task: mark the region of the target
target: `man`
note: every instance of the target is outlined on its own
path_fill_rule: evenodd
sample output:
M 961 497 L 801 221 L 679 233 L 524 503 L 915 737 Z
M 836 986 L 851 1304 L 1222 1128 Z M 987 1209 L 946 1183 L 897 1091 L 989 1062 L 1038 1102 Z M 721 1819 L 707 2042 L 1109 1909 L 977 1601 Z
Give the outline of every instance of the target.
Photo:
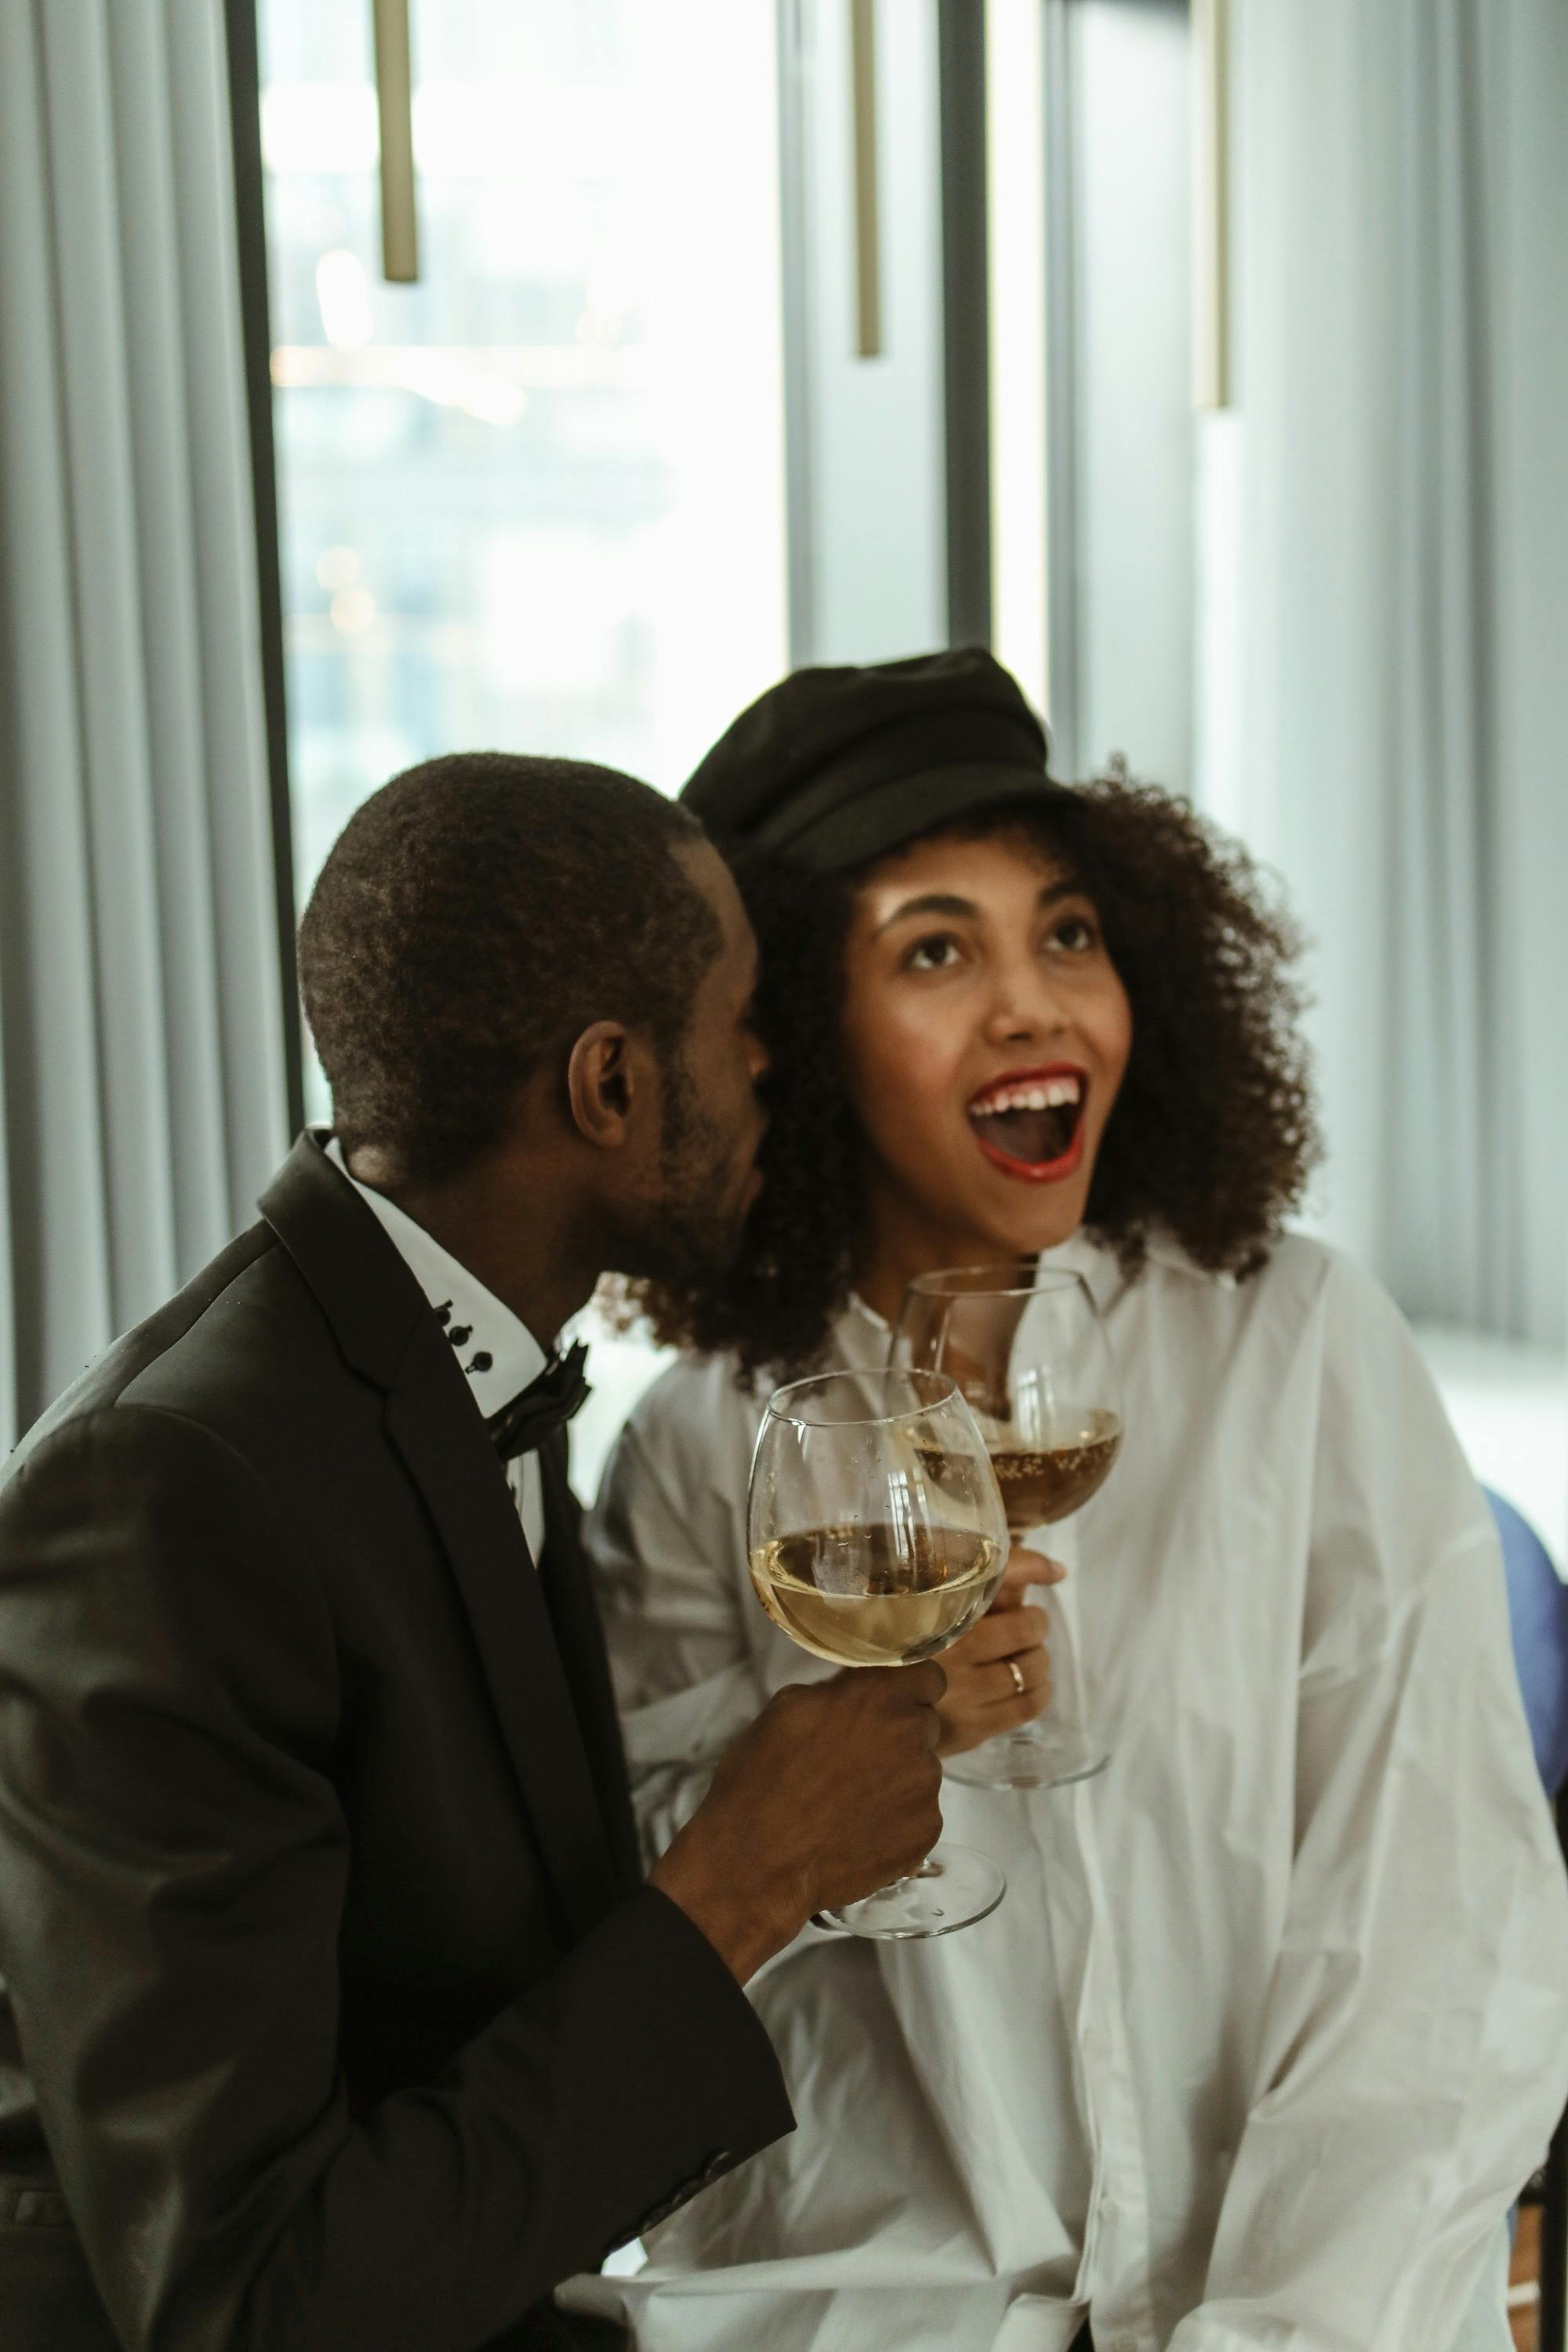
M 0 2345 L 16 2352 L 505 2352 L 600 2341 L 549 2293 L 791 2125 L 774 2060 L 740 1987 L 812 1914 L 913 1865 L 936 1832 L 936 1668 L 852 1675 L 774 1703 L 731 1752 L 708 1801 L 640 1887 L 604 1654 L 582 1570 L 562 1432 L 581 1382 L 542 1350 L 605 1268 L 669 1273 L 733 1246 L 753 1190 L 761 1055 L 748 1025 L 755 950 L 732 884 L 692 820 L 644 787 L 605 771 L 488 754 L 440 760 L 397 779 L 360 810 L 328 860 L 300 930 L 303 993 L 335 1105 L 332 1140 L 302 1138 L 246 1233 L 179 1297 L 89 1370 L 23 1444 L 0 1494 Z

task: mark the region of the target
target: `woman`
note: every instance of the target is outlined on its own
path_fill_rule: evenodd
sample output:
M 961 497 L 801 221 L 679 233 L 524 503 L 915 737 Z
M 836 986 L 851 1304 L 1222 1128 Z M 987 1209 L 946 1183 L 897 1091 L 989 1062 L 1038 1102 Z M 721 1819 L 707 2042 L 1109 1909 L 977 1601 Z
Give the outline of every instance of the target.
M 798 673 L 742 716 L 686 793 L 737 862 L 763 954 L 757 1021 L 773 1058 L 766 1184 L 741 1260 L 721 1282 L 647 1297 L 658 1329 L 689 1349 L 635 1411 L 608 1470 L 594 1527 L 602 1594 L 649 1842 L 663 1844 L 761 1697 L 814 1670 L 752 1599 L 743 1552 L 747 1461 L 768 1387 L 809 1366 L 882 1361 L 904 1285 L 937 1266 L 1031 1256 L 1081 1271 L 1102 1309 L 1123 1384 L 1128 1437 L 1116 1475 L 1061 1536 L 1097 1716 L 1113 1759 L 1097 1781 L 1029 1796 L 948 1784 L 947 1829 L 1005 1863 L 1009 1894 L 991 1920 L 923 1946 L 817 1940 L 787 1955 L 754 1990 L 789 2073 L 800 2128 L 658 2232 L 647 2273 L 616 2291 L 649 2352 L 735 2345 L 777 2352 L 1068 2352 L 1089 2313 L 1102 2352 L 1426 2352 L 1509 2342 L 1495 2265 L 1506 2208 L 1539 2158 L 1565 2091 L 1564 1895 L 1515 1681 L 1490 1520 L 1402 1322 L 1383 1294 L 1325 1247 L 1280 1233 L 1314 1149 L 1286 931 L 1247 866 L 1177 803 L 1116 779 L 1070 792 L 1047 782 L 1044 735 L 1009 677 L 982 653 L 956 653 L 872 670 Z M 950 1749 L 1039 1706 L 1045 1681 L 1031 1618 L 1014 1609 L 948 1653 Z

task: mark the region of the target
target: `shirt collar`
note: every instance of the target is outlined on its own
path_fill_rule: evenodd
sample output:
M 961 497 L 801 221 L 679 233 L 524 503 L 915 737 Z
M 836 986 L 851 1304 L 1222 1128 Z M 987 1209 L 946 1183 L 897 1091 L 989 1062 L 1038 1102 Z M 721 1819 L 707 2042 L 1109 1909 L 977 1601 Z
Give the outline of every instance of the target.
M 545 1368 L 546 1355 L 524 1323 L 421 1226 L 387 1198 L 353 1178 L 338 1139 L 333 1136 L 324 1146 L 325 1155 L 376 1218 L 413 1275 L 451 1342 L 479 1410 L 488 1418 L 507 1404 Z

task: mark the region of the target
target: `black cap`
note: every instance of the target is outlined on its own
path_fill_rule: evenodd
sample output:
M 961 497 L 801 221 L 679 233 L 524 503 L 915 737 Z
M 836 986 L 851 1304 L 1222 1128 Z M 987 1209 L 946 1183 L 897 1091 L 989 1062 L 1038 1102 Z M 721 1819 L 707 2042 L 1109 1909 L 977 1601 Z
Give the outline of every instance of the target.
M 958 648 L 886 664 L 798 669 L 770 688 L 736 719 L 696 769 L 679 796 L 714 835 L 756 843 L 789 864 L 821 873 L 851 867 L 884 854 L 942 823 L 1009 802 L 1071 801 L 1077 796 L 1048 777 L 1047 732 L 1011 675 L 983 648 Z

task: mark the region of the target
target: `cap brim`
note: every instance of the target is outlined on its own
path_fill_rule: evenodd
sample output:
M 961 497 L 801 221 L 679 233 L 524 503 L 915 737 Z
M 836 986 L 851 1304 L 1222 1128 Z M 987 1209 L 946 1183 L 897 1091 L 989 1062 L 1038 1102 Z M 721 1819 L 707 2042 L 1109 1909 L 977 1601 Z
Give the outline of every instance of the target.
M 1042 813 L 1077 799 L 1072 791 L 1032 769 L 1008 769 L 994 763 L 948 768 L 888 780 L 794 828 L 786 808 L 776 822 L 761 825 L 753 838 L 789 865 L 818 872 L 840 871 L 869 862 L 945 824 L 993 808 L 1032 803 Z

